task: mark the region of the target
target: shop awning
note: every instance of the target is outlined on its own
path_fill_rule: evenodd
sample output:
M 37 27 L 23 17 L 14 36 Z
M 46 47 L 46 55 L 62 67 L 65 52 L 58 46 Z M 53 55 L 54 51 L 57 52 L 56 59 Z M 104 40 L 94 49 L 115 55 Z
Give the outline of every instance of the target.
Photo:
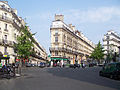
M 51 60 L 70 60 L 66 58 L 55 57 L 51 57 Z
M 62 59 L 64 60 L 68 60 L 70 59 L 64 58 Z

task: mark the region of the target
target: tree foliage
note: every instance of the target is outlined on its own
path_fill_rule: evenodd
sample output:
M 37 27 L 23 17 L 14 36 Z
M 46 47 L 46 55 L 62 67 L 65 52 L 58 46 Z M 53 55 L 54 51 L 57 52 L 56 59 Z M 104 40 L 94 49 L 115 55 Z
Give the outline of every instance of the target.
M 30 54 L 33 53 L 32 49 L 34 40 L 32 36 L 35 34 L 31 34 L 28 30 L 28 28 L 26 25 L 25 27 L 21 29 L 21 35 L 17 37 L 17 44 L 15 44 L 16 52 L 19 58 L 21 59 L 25 58 L 23 59 L 29 58 Z
M 98 64 L 100 60 L 104 58 L 104 51 L 102 46 L 100 42 L 99 40 L 99 42 L 94 50 L 91 55 L 90 58 L 92 58 L 99 61 L 98 62 Z

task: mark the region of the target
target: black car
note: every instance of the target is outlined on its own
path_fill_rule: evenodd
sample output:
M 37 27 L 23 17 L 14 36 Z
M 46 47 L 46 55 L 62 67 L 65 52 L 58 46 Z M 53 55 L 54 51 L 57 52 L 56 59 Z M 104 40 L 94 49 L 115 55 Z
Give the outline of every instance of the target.
M 89 63 L 89 67 L 93 67 L 98 65 L 95 63 Z
M 102 69 L 99 73 L 100 76 L 104 76 L 112 78 L 117 79 L 119 78 L 120 80 L 120 62 L 115 62 L 117 63 L 111 63 L 104 65 Z
M 71 68 L 75 68 L 74 64 L 70 64 L 69 67 Z
M 80 65 L 78 64 L 70 64 L 69 67 L 72 68 L 80 68 Z
M 74 64 L 75 68 L 80 68 L 80 64 Z

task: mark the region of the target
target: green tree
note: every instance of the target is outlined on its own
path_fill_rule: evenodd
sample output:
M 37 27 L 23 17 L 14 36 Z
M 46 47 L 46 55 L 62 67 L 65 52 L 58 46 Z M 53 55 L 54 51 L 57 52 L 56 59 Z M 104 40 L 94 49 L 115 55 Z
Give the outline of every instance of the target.
M 99 40 L 99 42 L 95 48 L 94 49 L 94 50 L 91 55 L 90 58 L 92 58 L 96 60 L 97 60 L 97 61 L 99 65 L 101 61 L 104 57 L 104 51 L 102 46 L 100 42 Z
M 16 49 L 17 56 L 20 60 L 18 71 L 20 75 L 21 73 L 22 61 L 25 59 L 29 59 L 30 55 L 33 53 L 32 49 L 34 40 L 32 36 L 35 34 L 31 34 L 28 30 L 28 27 L 26 26 L 22 28 L 21 29 L 21 35 L 17 37 L 17 43 L 14 45 Z

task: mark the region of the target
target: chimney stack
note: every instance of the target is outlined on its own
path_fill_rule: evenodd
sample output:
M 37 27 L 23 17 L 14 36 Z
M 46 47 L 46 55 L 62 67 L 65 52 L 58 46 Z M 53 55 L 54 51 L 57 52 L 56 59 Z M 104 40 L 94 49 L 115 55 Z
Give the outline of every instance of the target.
M 55 21 L 60 20 L 60 21 L 64 21 L 64 15 L 55 15 Z
M 74 32 L 75 30 L 75 26 L 74 26 L 71 24 L 69 24 L 69 26 Z

